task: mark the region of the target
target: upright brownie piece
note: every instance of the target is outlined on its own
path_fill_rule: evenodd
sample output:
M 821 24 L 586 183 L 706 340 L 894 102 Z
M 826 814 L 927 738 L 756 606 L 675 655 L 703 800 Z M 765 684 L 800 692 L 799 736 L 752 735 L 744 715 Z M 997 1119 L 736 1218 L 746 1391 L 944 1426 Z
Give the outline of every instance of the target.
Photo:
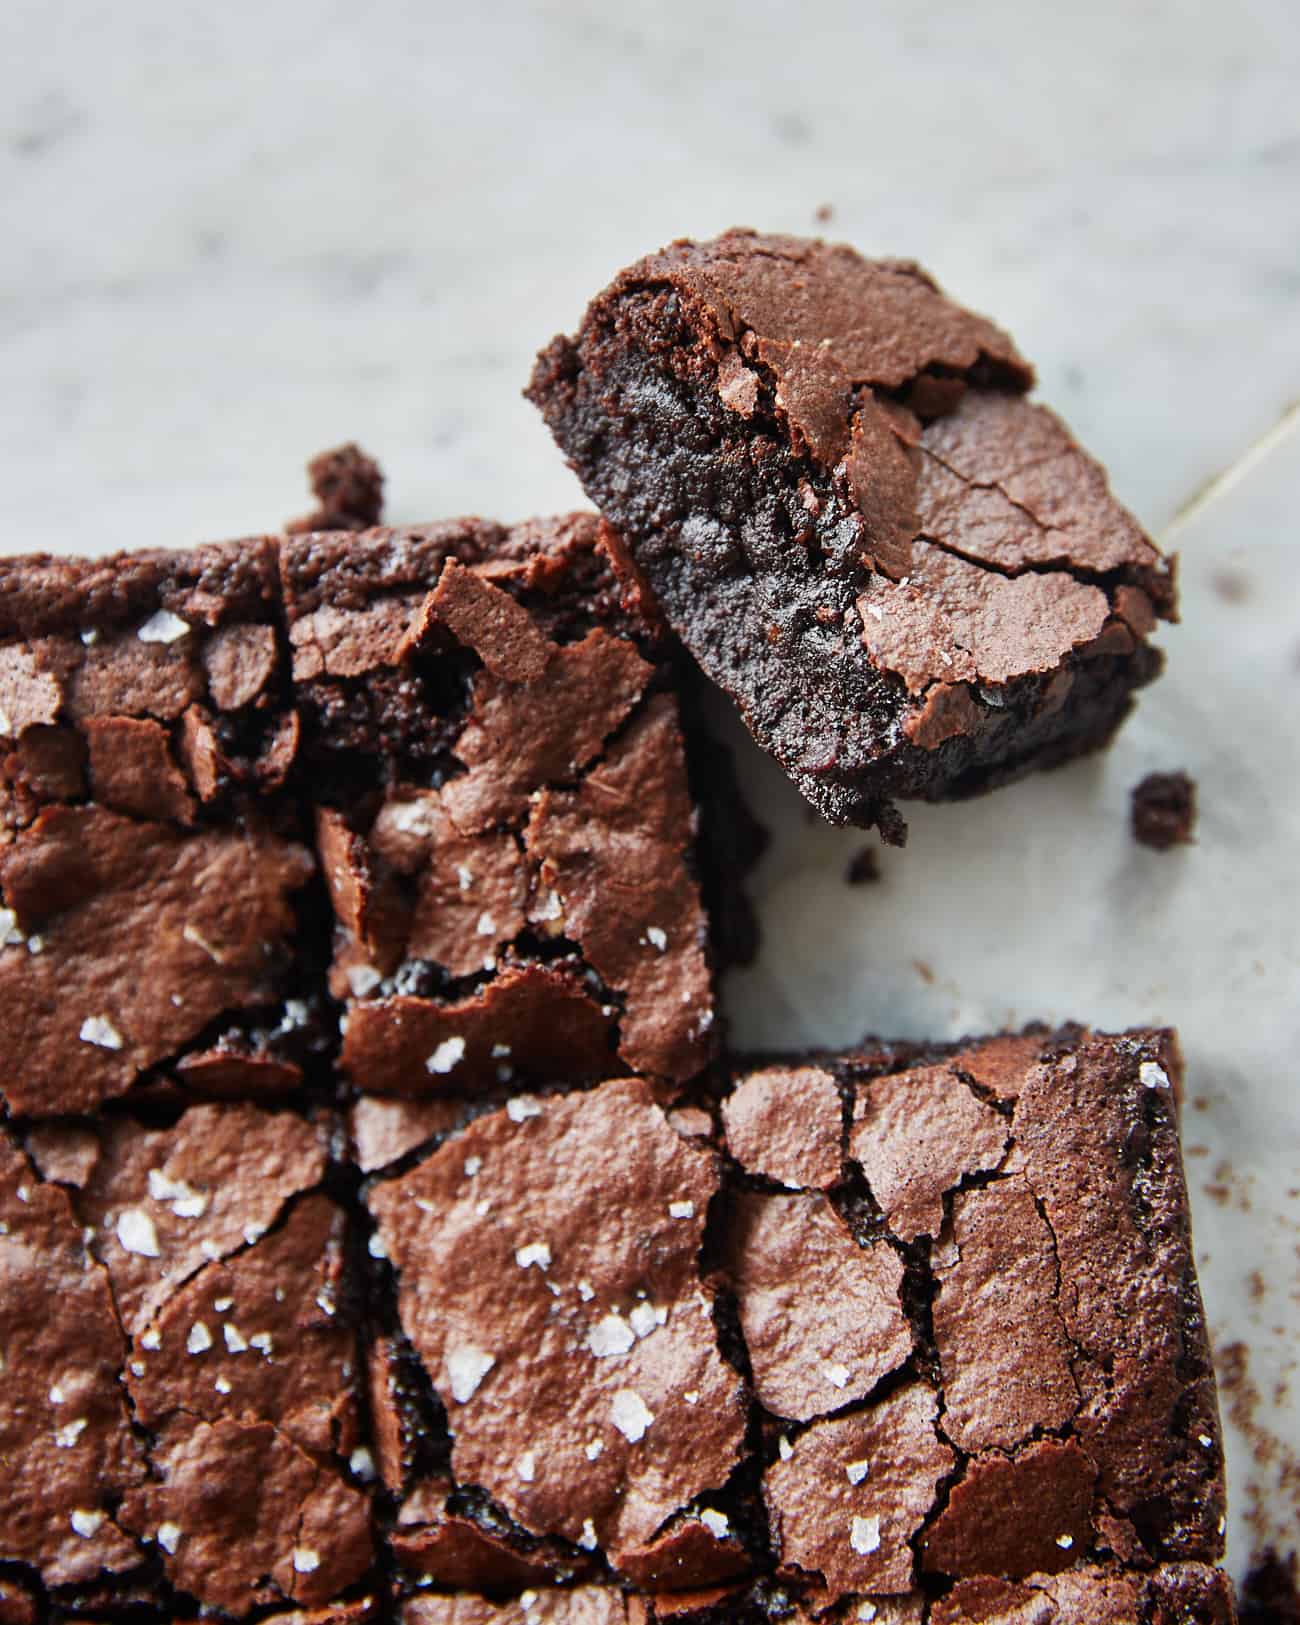
M 619 578 L 595 517 L 580 515 L 504 528 L 473 520 L 408 531 L 308 535 L 285 542 L 281 556 L 289 640 L 317 813 L 317 842 L 337 921 L 332 991 L 348 1005 L 342 1063 L 363 1088 L 381 1093 L 414 1095 L 495 1087 L 519 1076 L 601 1077 L 628 1068 L 674 1083 L 696 1075 L 712 1055 L 712 993 L 695 856 L 695 821 L 675 700 L 664 688 L 663 653 L 634 581 Z
M 276 1602 L 317 1608 L 365 1579 L 373 1563 L 368 1493 L 370 1459 L 359 1434 L 356 1336 L 348 1315 L 347 1216 L 324 1189 L 331 1124 L 236 1104 L 196 1106 L 165 1127 L 148 1127 L 122 1116 L 90 1127 L 55 1124 L 0 1130 L 0 1330 L 7 1398 L 0 1414 L 0 1561 L 17 1563 L 63 1607 L 112 1616 L 149 1605 L 173 1620 L 203 1608 L 234 1619 Z
M 299 893 L 315 868 L 295 814 L 281 792 L 294 763 L 298 733 L 280 642 L 275 543 L 254 539 L 180 553 L 138 553 L 97 560 L 36 557 L 0 560 L 0 1002 L 6 1016 L 0 1099 L 14 1114 L 84 1112 L 128 1090 L 160 1063 L 204 1093 L 292 1088 L 300 1078 L 294 1046 L 311 1021 L 294 955 Z
M 904 835 L 894 797 L 958 797 L 1104 744 L 1161 662 L 1145 638 L 1174 604 L 1171 568 L 1109 493 L 1104 474 L 1049 411 L 1024 399 L 1033 373 L 1001 330 L 952 303 L 915 264 L 864 260 L 849 248 L 736 231 L 704 244 L 681 241 L 627 269 L 590 305 L 576 339 L 557 339 L 541 354 L 529 391 L 591 496 L 620 531 L 675 631 L 814 805 L 834 822 L 877 823 L 889 840 Z
M 428 1588 L 406 1619 L 496 1618 L 492 1605 L 450 1593 L 527 1594 L 543 1619 L 625 1606 L 596 1585 L 608 1571 L 653 1618 L 833 1617 L 888 1621 L 1229 1621 L 1232 1604 L 1222 1575 L 1223 1477 L 1214 1381 L 1193 1267 L 1176 1125 L 1177 1046 L 1168 1032 L 1100 1036 L 1074 1029 L 919 1052 L 883 1048 L 764 1067 L 737 1079 L 715 1106 L 665 1109 L 640 1080 L 516 1098 L 466 1124 L 447 1113 L 404 1126 L 363 1119 L 377 1272 L 394 1271 L 392 1289 L 379 1281 L 370 1393 L 378 1466 L 398 1505 L 392 1543 L 409 1591 Z

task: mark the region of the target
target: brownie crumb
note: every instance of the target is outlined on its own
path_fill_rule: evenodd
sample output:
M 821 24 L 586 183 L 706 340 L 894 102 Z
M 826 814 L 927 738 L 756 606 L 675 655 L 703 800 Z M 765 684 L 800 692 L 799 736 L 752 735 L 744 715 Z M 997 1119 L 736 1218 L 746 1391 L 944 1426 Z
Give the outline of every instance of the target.
M 1272 1548 L 1266 1548 L 1246 1577 L 1242 1585 L 1240 1616 L 1241 1625 L 1300 1625 L 1300 1593 L 1297 1589 L 1297 1555 L 1293 1552 L 1285 1560 Z
M 826 203 L 821 203 L 814 212 L 814 220 L 819 224 L 829 224 L 834 218 L 834 210 L 833 205 Z
M 330 530 L 363 530 L 379 524 L 382 516 L 384 476 L 378 463 L 352 441 L 319 454 L 307 464 L 307 474 L 318 506 L 312 513 L 286 523 L 285 530 L 291 534 Z
M 1196 784 L 1188 775 L 1180 771 L 1168 774 L 1154 773 L 1145 777 L 1132 791 L 1132 826 L 1135 839 L 1141 844 L 1160 851 L 1191 842 L 1196 819 Z
M 865 846 L 855 854 L 848 864 L 845 877 L 848 885 L 857 886 L 877 883 L 882 879 L 877 850 L 874 846 Z

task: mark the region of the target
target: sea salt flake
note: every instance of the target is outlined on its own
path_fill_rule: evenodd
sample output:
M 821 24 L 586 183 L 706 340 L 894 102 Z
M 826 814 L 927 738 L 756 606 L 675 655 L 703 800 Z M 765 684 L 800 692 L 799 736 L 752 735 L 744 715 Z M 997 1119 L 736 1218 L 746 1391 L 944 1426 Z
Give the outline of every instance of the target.
M 515 1096 L 508 1100 L 506 1106 L 507 1114 L 510 1120 L 516 1123 L 522 1122 L 530 1118 L 540 1116 L 542 1112 L 542 1105 L 532 1096 Z
M 476 934 L 487 937 L 496 936 L 496 923 L 490 912 L 483 910 L 476 923 Z
M 259 1352 L 266 1358 L 271 1358 L 273 1351 L 273 1338 L 269 1332 L 263 1331 L 253 1335 L 249 1340 L 249 1347 Z
M 858 1485 L 867 1477 L 870 1469 L 870 1462 L 866 1459 L 858 1459 L 846 1464 L 845 1470 L 848 1481 L 853 1485 Z
M 484 1378 L 495 1365 L 495 1357 L 472 1344 L 466 1344 L 447 1352 L 446 1363 L 452 1396 L 459 1403 L 465 1403 L 472 1398 Z
M 501 1043 L 494 1043 L 491 1048 L 490 1054 L 493 1059 L 501 1059 L 511 1056 L 512 1052 L 512 1045 Z
M 869 1555 L 880 1549 L 880 1519 L 878 1514 L 866 1517 L 855 1516 L 852 1520 L 850 1535 L 850 1541 L 853 1551 L 860 1555 Z
M 185 620 L 166 609 L 159 609 L 137 629 L 137 639 L 143 643 L 162 644 L 171 644 L 190 632 L 191 627 Z
M 473 882 L 473 874 L 470 868 L 463 864 L 456 864 L 456 873 L 460 890 L 465 891 L 469 889 Z
M 1198 1442 L 1205 1448 L 1212 1448 L 1213 1444 L 1213 1439 L 1209 1436 L 1201 1433 L 1198 1437 Z
M 604 1448 L 603 1441 L 597 1438 L 593 1438 L 584 1446 L 586 1458 L 590 1461 L 596 1461 L 602 1453 Z
M 635 1391 L 626 1388 L 617 1390 L 613 1396 L 611 1407 L 611 1418 L 614 1424 L 630 1443 L 638 1443 L 654 1420 L 654 1415 Z
M 65 1396 L 64 1392 L 60 1385 L 56 1384 L 49 1389 L 49 1399 L 51 1403 L 57 1405 L 63 1403 Z
M 851 1377 L 851 1373 L 848 1367 L 836 1362 L 829 1362 L 823 1365 L 823 1374 L 826 1380 L 833 1386 L 841 1390 L 847 1387 Z
M 584 1278 L 580 1280 L 577 1285 L 578 1294 L 581 1300 L 585 1302 L 592 1300 L 595 1295 L 594 1290 L 589 1281 Z
M 605 1316 L 588 1330 L 587 1345 L 593 1355 L 599 1358 L 625 1355 L 635 1344 L 636 1335 L 631 1325 L 620 1315 L 612 1313 Z
M 157 1531 L 157 1543 L 170 1554 L 175 1554 L 184 1533 L 179 1525 L 170 1521 L 161 1524 Z
M 868 1625 L 878 1617 L 878 1610 L 876 1605 L 868 1601 L 864 1601 L 859 1604 L 856 1618 Z
M 1070 1534 L 1062 1534 L 1056 1538 L 1056 1543 L 1060 1549 L 1067 1551 L 1071 1549 L 1074 1543 L 1073 1538 Z
M 455 1036 L 441 1041 L 426 1060 L 426 1070 L 432 1074 L 446 1074 L 452 1071 L 460 1062 L 465 1054 L 466 1044 L 463 1037 Z
M 435 832 L 435 823 L 433 809 L 428 803 L 421 801 L 391 803 L 387 811 L 388 819 L 399 832 L 431 837 Z
M 1151 1089 L 1170 1089 L 1170 1080 L 1163 1068 L 1154 1062 L 1144 1061 L 1139 1065 L 1139 1080 L 1144 1087 Z
M 726 1539 L 730 1533 L 729 1520 L 725 1514 L 715 1509 L 707 1508 L 700 1512 L 700 1520 L 709 1531 L 718 1539 Z
M 160 1333 L 156 1327 L 149 1327 L 140 1337 L 140 1346 L 147 1351 L 157 1351 L 160 1347 Z
M 544 1271 L 549 1268 L 552 1260 L 549 1247 L 545 1242 L 529 1243 L 515 1251 L 516 1264 L 521 1268 L 526 1269 L 534 1265 Z
M 653 1305 L 643 1301 L 635 1305 L 629 1316 L 630 1325 L 638 1338 L 645 1338 L 662 1323 Z
M 104 1522 L 105 1514 L 100 1510 L 75 1509 L 70 1516 L 70 1523 L 73 1530 L 80 1537 L 88 1539 L 95 1535 Z
M 70 1448 L 74 1446 L 87 1425 L 87 1420 L 83 1418 L 78 1418 L 54 1430 L 55 1444 L 60 1448 Z
M 584 1520 L 581 1534 L 578 1541 L 579 1546 L 585 1550 L 591 1551 L 596 1549 L 598 1545 L 598 1539 L 592 1519 L 588 1517 Z
M 213 1307 L 216 1312 L 224 1314 L 233 1306 L 234 1301 L 232 1297 L 227 1296 L 219 1298 L 213 1300 Z
M 878 622 L 883 622 L 884 616 L 883 606 L 869 603 L 865 605 L 866 613 Z
M 303 1547 L 295 1547 L 292 1554 L 292 1561 L 295 1572 L 305 1574 L 314 1572 L 320 1566 L 320 1556 L 314 1549 Z
M 368 1239 L 367 1248 L 369 1255 L 373 1258 L 382 1260 L 388 1257 L 387 1249 L 383 1238 L 379 1231 L 374 1231 Z
M 84 1020 L 79 1031 L 79 1037 L 82 1042 L 119 1052 L 124 1046 L 124 1039 L 108 1018 L 103 1016 L 91 1016 Z
M 214 1381 L 214 1388 L 219 1394 L 228 1395 L 232 1390 L 230 1382 L 223 1376 L 219 1375 Z
M 647 941 L 660 952 L 666 951 L 668 943 L 666 932 L 662 928 L 655 926 L 647 927 L 646 936 Z
M 466 1158 L 463 1169 L 465 1176 L 472 1178 L 481 1170 L 482 1164 L 482 1157 L 474 1154 Z
M 698 1404 L 700 1396 L 698 1390 L 689 1390 L 684 1392 L 683 1397 L 684 1401 L 689 1405 L 694 1406 Z
M 222 1326 L 223 1337 L 228 1351 L 235 1354 L 246 1351 L 249 1345 L 238 1329 L 231 1322 L 227 1322 Z
M 346 973 L 349 989 L 354 997 L 363 998 L 379 986 L 383 979 L 381 974 L 374 966 L 367 964 L 348 966 Z
M 519 1479 L 524 1482 L 533 1482 L 535 1478 L 536 1460 L 534 1452 L 528 1450 L 519 1459 L 516 1464 L 516 1472 Z
M 695 1204 L 692 1200 L 671 1201 L 668 1209 L 670 1217 L 677 1219 L 689 1219 L 695 1216 Z
M 200 1320 L 193 1324 L 188 1334 L 186 1346 L 188 1354 L 198 1354 L 206 1351 L 212 1347 L 213 1340 L 209 1330 L 205 1323 Z
M 183 1218 L 199 1218 L 206 1211 L 209 1201 L 208 1194 L 196 1190 L 183 1180 L 172 1180 L 162 1169 L 150 1168 L 147 1176 L 149 1193 L 152 1199 L 163 1204 L 170 1204 L 174 1215 Z
M 376 1476 L 376 1469 L 372 1454 L 365 1446 L 359 1446 L 350 1453 L 349 1460 L 349 1468 L 353 1474 L 365 1482 L 372 1482 Z
M 778 1450 L 779 1456 L 782 1461 L 788 1461 L 794 1456 L 793 1448 L 788 1438 L 782 1435 L 778 1441 Z
M 160 1257 L 160 1252 L 156 1231 L 152 1220 L 149 1215 L 138 1209 L 126 1209 L 119 1215 L 115 1229 L 118 1241 L 124 1251 L 146 1257 Z

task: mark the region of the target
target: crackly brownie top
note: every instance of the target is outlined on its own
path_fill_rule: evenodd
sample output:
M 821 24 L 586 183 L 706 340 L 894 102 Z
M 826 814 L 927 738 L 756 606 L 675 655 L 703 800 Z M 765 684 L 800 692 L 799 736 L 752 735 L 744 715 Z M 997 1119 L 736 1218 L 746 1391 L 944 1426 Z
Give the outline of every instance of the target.
M 621 1079 L 581 1093 L 525 1095 L 459 1129 L 447 1118 L 366 1123 L 367 1162 L 401 1159 L 368 1189 L 379 1253 L 394 1267 L 405 1355 L 388 1354 L 371 1402 L 392 1488 L 403 1492 L 404 1563 L 446 1585 L 505 1561 L 528 1564 L 524 1584 L 583 1576 L 590 1554 L 602 1554 L 625 1580 L 654 1591 L 716 1588 L 737 1603 L 766 1574 L 822 1605 L 847 1597 L 870 1598 L 885 1618 L 916 1618 L 931 1587 L 966 1581 L 973 1610 L 988 1579 L 1048 1621 L 1071 1589 L 1103 1588 L 1091 1618 L 1112 1620 L 1146 1583 L 1130 1565 L 1213 1561 L 1222 1546 L 1222 1462 L 1211 1372 L 1191 1259 L 1172 1098 L 1179 1063 L 1169 1034 L 1071 1034 L 995 1040 L 913 1061 L 883 1051 L 769 1066 L 740 1078 L 714 1114 L 694 1108 L 665 1112 L 645 1084 Z
M 0 998 L 15 1013 L 0 1075 L 7 1106 L 20 1114 L 85 1111 L 136 1088 L 209 1096 L 280 1096 L 302 1086 L 306 1051 L 320 1048 L 325 987 L 317 920 L 322 872 L 337 923 L 332 989 L 341 1000 L 376 995 L 349 1033 L 347 1057 L 373 1089 L 408 1093 L 496 1084 L 504 1071 L 591 1078 L 628 1067 L 679 1080 L 698 1072 L 712 1051 L 712 998 L 683 737 L 661 668 L 660 631 L 637 580 L 594 515 L 573 515 L 505 527 L 472 518 L 401 530 L 325 532 L 99 560 L 24 558 L 0 563 Z
M 90 1126 L 54 1124 L 0 1133 L 0 1317 L 8 1398 L 0 1425 L 7 1471 L 0 1483 L 0 1556 L 24 1562 L 50 1587 L 100 1585 L 108 1612 L 132 1600 L 181 1596 L 234 1617 L 275 1601 L 320 1605 L 367 1573 L 373 1552 L 368 1501 L 358 1482 L 357 1342 L 347 1318 L 347 1212 L 322 1190 L 330 1124 L 242 1105 L 198 1107 L 153 1130 L 124 1117 Z
M 544 352 L 531 392 L 543 406 L 576 360 L 600 374 L 625 334 L 720 401 L 741 435 L 777 436 L 792 455 L 808 525 L 786 545 L 802 548 L 815 536 L 824 571 L 860 581 L 855 628 L 873 666 L 901 677 L 910 694 L 965 683 L 997 687 L 1019 677 L 1054 672 L 1072 651 L 1096 649 L 1104 630 L 1115 648 L 1143 636 L 1174 601 L 1168 564 L 1108 490 L 1105 474 L 1050 411 L 1023 398 L 1034 373 L 1002 330 L 951 301 L 918 265 L 900 260 L 868 261 L 847 246 L 735 230 L 709 242 L 680 241 L 630 267 L 590 306 L 574 352 Z M 950 698 L 945 718 L 917 722 L 926 749 L 954 722 Z M 690 339 L 672 338 L 684 322 Z

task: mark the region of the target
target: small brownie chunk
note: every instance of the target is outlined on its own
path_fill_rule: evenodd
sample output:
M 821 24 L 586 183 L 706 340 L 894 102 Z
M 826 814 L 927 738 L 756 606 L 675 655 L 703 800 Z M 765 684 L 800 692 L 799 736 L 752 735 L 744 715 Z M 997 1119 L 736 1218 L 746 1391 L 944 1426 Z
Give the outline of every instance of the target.
M 878 825 L 889 840 L 904 836 L 894 797 L 959 797 L 1105 744 L 1161 661 L 1146 636 L 1174 605 L 1171 568 L 1109 492 L 1104 474 L 1051 412 L 1024 399 L 1034 374 L 1001 330 L 955 304 L 913 263 L 864 260 L 847 247 L 734 231 L 708 243 L 680 241 L 626 269 L 590 306 L 575 339 L 557 338 L 541 355 L 528 390 L 592 498 L 617 528 L 675 632 L 817 809 L 832 821 Z
M 280 648 L 276 554 L 271 541 L 253 540 L 173 554 L 139 553 L 98 560 L 35 557 L 0 560 L 0 1002 L 7 1015 L 0 1098 L 13 1114 L 84 1112 L 126 1092 L 153 1068 L 189 1059 L 188 1083 L 198 1093 L 238 1090 L 241 1069 L 277 1093 L 299 1082 L 298 1062 L 286 1035 L 311 1024 L 295 959 L 299 896 L 315 867 L 283 788 L 297 749 L 297 725 Z
M 1176 772 L 1168 774 L 1156 773 L 1145 776 L 1132 791 L 1131 819 L 1134 838 L 1140 843 L 1159 851 L 1169 850 L 1175 846 L 1192 843 L 1197 811 L 1195 782 L 1185 773 Z
M 595 517 L 578 515 L 503 529 L 477 520 L 400 532 L 307 536 L 285 543 L 281 557 L 294 678 L 304 720 L 304 747 L 320 799 L 315 834 L 337 926 L 331 991 L 348 1005 L 343 1066 L 368 1091 L 405 1095 L 482 1090 L 522 1077 L 601 1077 L 626 1068 L 674 1083 L 696 1075 L 711 1057 L 713 1008 L 704 914 L 695 869 L 696 810 L 688 788 L 683 738 L 654 627 L 640 611 L 637 584 L 620 577 Z
M 1105 1036 L 1069 1028 L 922 1051 L 887 1047 L 763 1066 L 734 1079 L 715 1107 L 664 1108 L 644 1080 L 517 1096 L 469 1121 L 376 1122 L 367 1130 L 376 1302 L 369 1402 L 381 1475 L 398 1508 L 392 1539 L 407 1592 L 436 1591 L 408 1604 L 406 1618 L 461 1617 L 522 1589 L 567 1610 L 609 1568 L 648 1618 L 757 1619 L 776 1585 L 801 1616 L 921 1621 L 1230 1621 L 1232 1604 L 1222 1575 L 1223 1467 L 1214 1380 L 1193 1264 L 1176 1125 L 1177 1043 L 1167 1031 Z
M 373 1552 L 357 1400 L 357 1339 L 349 1318 L 348 1215 L 324 1189 L 332 1123 L 243 1104 L 195 1106 L 161 1128 L 119 1115 L 91 1126 L 62 1123 L 0 1130 L 0 1334 L 8 1399 L 0 1424 L 6 1473 L 0 1481 L 0 1560 L 17 1563 L 76 1610 L 113 1616 L 150 1604 L 165 1618 L 185 1617 L 201 1607 L 235 1619 L 275 1602 L 319 1609 L 369 1574 Z
M 316 455 L 307 465 L 308 478 L 318 506 L 312 512 L 287 524 L 285 528 L 289 534 L 329 530 L 361 530 L 378 525 L 382 516 L 384 477 L 378 463 L 352 441 Z

